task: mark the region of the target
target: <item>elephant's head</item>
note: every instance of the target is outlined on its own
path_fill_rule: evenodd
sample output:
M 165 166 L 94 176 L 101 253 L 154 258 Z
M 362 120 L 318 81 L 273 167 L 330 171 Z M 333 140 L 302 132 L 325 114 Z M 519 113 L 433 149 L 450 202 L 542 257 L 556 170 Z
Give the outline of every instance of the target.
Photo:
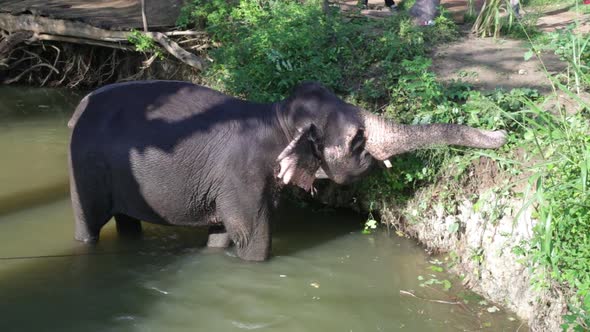
M 280 168 L 278 176 L 284 183 L 293 183 L 307 190 L 311 189 L 317 171 L 321 168 L 330 179 L 340 184 L 350 183 L 367 173 L 377 161 L 383 161 L 388 165 L 387 159 L 398 154 L 435 145 L 456 145 L 481 148 L 498 148 L 506 142 L 506 131 L 487 131 L 459 125 L 443 124 L 419 125 L 415 126 L 398 124 L 370 113 L 343 101 L 321 85 L 314 83 L 304 83 L 298 87 L 292 96 L 279 104 L 279 122 L 286 135 L 291 139 L 289 144 L 278 157 Z

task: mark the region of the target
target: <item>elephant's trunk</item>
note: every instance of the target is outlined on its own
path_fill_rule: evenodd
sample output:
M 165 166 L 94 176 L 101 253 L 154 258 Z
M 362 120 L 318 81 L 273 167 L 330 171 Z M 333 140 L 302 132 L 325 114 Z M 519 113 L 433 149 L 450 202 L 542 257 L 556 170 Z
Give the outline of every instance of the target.
M 460 125 L 446 124 L 415 125 L 407 125 L 397 124 L 391 121 L 367 112 L 363 112 L 366 133 L 367 137 L 366 150 L 375 158 L 379 160 L 385 160 L 394 155 L 422 148 L 425 148 L 437 145 L 455 145 L 482 148 L 497 148 L 503 145 L 506 141 L 506 132 L 502 130 L 500 131 L 492 131 L 482 130 Z

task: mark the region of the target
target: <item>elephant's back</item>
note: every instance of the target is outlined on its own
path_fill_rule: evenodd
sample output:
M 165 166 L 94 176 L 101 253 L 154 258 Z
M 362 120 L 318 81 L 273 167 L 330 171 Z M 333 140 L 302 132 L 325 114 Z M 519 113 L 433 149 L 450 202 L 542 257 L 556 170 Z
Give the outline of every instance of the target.
M 68 123 L 68 127 L 73 128 L 83 119 L 94 127 L 102 124 L 113 125 L 110 121 L 116 120 L 121 121 L 132 121 L 128 124 L 139 124 L 143 121 L 160 120 L 171 122 L 178 121 L 205 111 L 212 106 L 238 100 L 211 89 L 187 82 L 179 81 L 136 81 L 111 84 L 100 88 L 88 94 L 80 102 Z

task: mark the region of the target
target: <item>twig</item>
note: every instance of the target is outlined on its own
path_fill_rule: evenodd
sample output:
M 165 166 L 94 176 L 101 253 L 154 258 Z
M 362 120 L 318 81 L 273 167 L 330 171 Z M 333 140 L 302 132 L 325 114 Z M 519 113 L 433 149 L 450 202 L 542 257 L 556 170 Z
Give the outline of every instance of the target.
M 157 59 L 158 55 L 159 54 L 153 54 L 150 58 L 145 61 L 143 61 L 142 66 L 145 69 L 149 68 L 156 59 Z
M 171 54 L 179 60 L 188 65 L 196 68 L 200 70 L 204 70 L 205 64 L 202 59 L 180 47 L 177 43 L 171 40 L 165 35 L 159 32 L 150 32 L 145 34 L 150 36 L 153 40 L 157 42 L 165 49 Z
M 27 69 L 14 78 L 5 80 L 3 83 L 8 84 L 18 81 L 22 76 L 36 68 L 41 67 L 46 67 L 54 71 L 58 74 L 59 74 L 59 71 L 57 69 L 50 65 L 45 63 L 39 63 Z
M 447 304 L 458 305 L 462 303 L 459 301 L 454 302 L 441 300 L 432 299 L 428 299 L 417 296 L 411 292 L 402 290 L 400 290 L 400 294 L 409 296 L 423 300 L 436 303 Z
M 207 33 L 203 31 L 199 31 L 188 30 L 184 31 L 176 31 L 164 32 L 163 34 L 170 37 L 173 36 L 177 36 L 196 35 L 206 35 Z
M 191 38 L 183 40 L 178 42 L 178 44 L 184 44 L 189 43 L 195 41 L 202 40 L 202 38 L 198 37 L 196 38 Z
M 31 56 L 29 57 L 25 57 L 21 58 L 18 60 L 10 64 L 9 68 L 14 68 L 19 64 L 22 62 L 36 58 Z
M 145 32 L 147 33 L 148 31 L 148 26 L 146 14 L 145 9 L 145 0 L 141 0 L 141 9 L 142 19 L 144 31 Z
M 211 47 L 211 45 L 209 44 L 205 44 L 201 45 L 197 45 L 190 47 L 190 49 L 200 51 Z
M 55 68 L 60 57 L 61 52 L 59 48 L 53 45 L 48 45 L 55 49 L 57 53 L 53 66 Z M 42 80 L 41 86 L 44 86 L 49 78 L 53 72 L 54 71 L 49 71 L 48 75 L 47 75 L 43 81 Z M 59 72 L 58 73 L 59 75 Z
M 133 47 L 125 45 L 120 42 L 106 42 L 98 40 L 83 38 L 72 37 L 55 35 L 45 34 L 39 34 L 35 36 L 37 40 L 56 41 L 66 42 L 70 43 L 91 45 L 118 49 L 134 51 Z

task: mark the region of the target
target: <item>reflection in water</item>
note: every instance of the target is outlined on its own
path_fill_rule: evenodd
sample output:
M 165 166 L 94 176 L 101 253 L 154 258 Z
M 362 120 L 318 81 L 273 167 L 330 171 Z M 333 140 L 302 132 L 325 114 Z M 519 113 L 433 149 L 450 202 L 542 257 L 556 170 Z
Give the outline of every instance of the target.
M 0 174 L 0 214 L 38 203 L 49 201 L 66 196 L 68 188 L 67 179 L 66 149 L 69 132 L 66 124 L 80 96 L 67 90 L 45 89 L 35 89 L 18 87 L 1 87 L 0 92 L 0 140 L 1 164 L 2 168 Z
M 439 285 L 420 287 L 426 279 L 451 280 L 447 274 L 430 270 L 430 258 L 412 241 L 389 236 L 385 232 L 367 236 L 360 234 L 362 220 L 358 216 L 334 211 L 323 213 L 290 209 L 279 214 L 274 226 L 273 249 L 274 257 L 266 263 L 249 263 L 237 259 L 232 250 L 205 249 L 206 233 L 199 229 L 145 225 L 142 239 L 128 240 L 117 237 L 112 222 L 103 229 L 100 243 L 94 247 L 85 246 L 73 240 L 73 217 L 65 191 L 47 189 L 66 180 L 65 150 L 68 133 L 65 125 L 78 97 L 42 90 L 18 90 L 2 88 L 0 92 L 0 150 L 3 156 L 0 193 L 0 331 L 232 331 L 249 330 L 272 331 L 459 331 L 464 330 L 515 331 L 520 324 L 502 312 L 491 314 L 456 282 L 448 293 Z M 458 300 L 457 294 L 463 293 L 471 300 L 468 305 L 441 304 L 401 295 L 400 290 L 409 291 L 426 299 Z M 44 204 L 30 197 L 48 190 L 53 203 Z M 14 201 L 10 213 L 2 209 L 10 200 Z M 53 256 L 26 259 L 35 256 Z

